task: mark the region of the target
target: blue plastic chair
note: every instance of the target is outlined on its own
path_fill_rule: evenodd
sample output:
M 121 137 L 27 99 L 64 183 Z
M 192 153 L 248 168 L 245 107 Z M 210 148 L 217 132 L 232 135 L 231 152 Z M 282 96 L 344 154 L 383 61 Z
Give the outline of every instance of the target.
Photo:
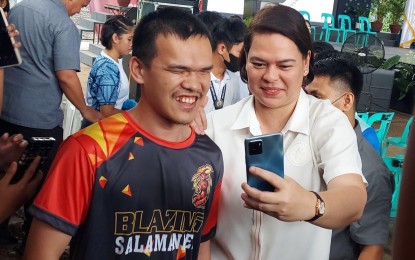
M 386 156 L 387 150 L 390 145 L 401 147 L 406 149 L 407 145 L 407 141 L 409 133 L 409 131 L 413 121 L 413 117 L 414 116 L 410 117 L 405 127 L 401 136 L 399 137 L 390 137 L 386 138 L 386 139 L 382 155 L 385 156 Z
M 381 149 L 381 154 L 383 154 L 384 147 L 383 145 L 385 141 L 388 132 L 393 118 L 395 113 L 393 112 L 379 112 L 370 116 L 368 120 L 368 125 L 373 127 L 375 130 L 379 140 Z
M 391 172 L 393 174 L 394 180 L 394 190 L 392 194 L 390 217 L 396 217 L 397 213 L 399 197 L 401 181 L 402 177 L 402 169 L 403 165 L 404 157 L 402 154 L 398 154 L 393 157 L 384 157 L 383 160 L 388 168 Z
M 325 34 L 324 41 L 329 42 L 331 33 L 333 31 L 337 32 L 337 38 L 336 42 L 340 41 L 339 40 L 339 33 L 340 33 L 339 29 L 335 27 L 335 23 L 334 25 L 335 20 L 333 15 L 328 13 L 322 13 L 321 17 L 323 18 L 323 26 L 322 26 L 319 39 L 322 40 L 323 38 L 323 34 Z
M 363 46 L 367 46 L 368 44 L 368 34 L 373 34 L 371 35 L 377 36 L 377 33 L 371 30 L 371 24 L 369 18 L 363 16 L 359 16 L 358 18 L 358 22 L 360 27 L 358 32 L 365 33 L 367 34 L 363 37 L 365 37 L 363 41 Z M 359 38 L 358 40 L 360 40 Z
M 338 17 L 339 30 L 342 34 L 343 35 L 342 40 L 342 44 L 347 39 L 348 33 L 356 33 L 356 30 L 353 30 L 351 26 L 351 20 L 350 16 L 343 14 L 339 14 Z M 338 41 L 335 43 L 339 43 Z M 339 36 L 338 39 L 339 41 Z
M 358 18 L 359 28 L 359 32 L 361 32 L 375 35 L 376 37 L 377 35 L 377 33 L 371 30 L 371 24 L 369 18 L 363 16 L 359 16 Z
M 364 121 L 367 123 L 368 123 L 369 117 L 369 112 L 356 112 L 357 116 L 358 116 Z
M 305 20 L 309 21 L 311 24 L 311 20 L 310 13 L 308 11 L 300 10 L 299 9 L 299 13 L 303 16 Z M 316 26 L 310 26 L 311 32 L 312 32 L 312 36 L 313 40 L 315 40 L 316 30 Z

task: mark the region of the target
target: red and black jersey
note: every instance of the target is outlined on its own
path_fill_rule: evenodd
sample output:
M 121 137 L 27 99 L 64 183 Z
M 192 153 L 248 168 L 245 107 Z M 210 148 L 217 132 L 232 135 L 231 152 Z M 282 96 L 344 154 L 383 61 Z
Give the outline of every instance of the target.
M 73 236 L 71 243 L 71 259 L 78 259 L 168 259 L 197 259 L 199 243 L 214 237 L 217 217 L 217 207 L 223 171 L 223 161 L 221 151 L 212 140 L 206 136 L 196 136 L 193 131 L 188 139 L 180 143 L 168 142 L 151 135 L 134 122 L 128 113 L 124 112 L 103 120 L 84 129 L 68 138 L 61 146 L 44 185 L 30 210 L 35 217 L 61 231 Z

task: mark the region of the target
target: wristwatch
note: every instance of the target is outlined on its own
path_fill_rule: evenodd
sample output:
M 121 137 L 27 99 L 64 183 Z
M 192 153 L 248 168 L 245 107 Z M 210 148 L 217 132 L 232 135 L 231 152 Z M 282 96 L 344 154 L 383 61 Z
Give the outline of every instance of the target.
M 316 220 L 322 216 L 325 212 L 325 203 L 321 197 L 317 192 L 311 191 L 309 192 L 311 192 L 315 195 L 317 199 L 315 207 L 315 216 L 307 221 L 308 222 L 312 222 Z

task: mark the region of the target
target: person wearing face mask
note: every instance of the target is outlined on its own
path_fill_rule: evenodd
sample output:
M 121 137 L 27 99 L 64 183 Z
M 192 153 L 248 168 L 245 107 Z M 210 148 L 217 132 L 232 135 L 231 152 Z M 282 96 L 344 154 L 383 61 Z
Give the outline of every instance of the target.
M 244 37 L 247 32 L 247 27 L 240 18 L 224 18 L 215 26 L 211 32 L 212 40 L 213 64 L 211 75 L 210 88 L 207 94 L 208 102 L 205 108 L 205 113 L 216 110 L 235 103 L 249 95 L 249 92 L 246 84 L 241 81 L 239 70 L 239 60 L 240 54 L 243 48 L 243 41 Z

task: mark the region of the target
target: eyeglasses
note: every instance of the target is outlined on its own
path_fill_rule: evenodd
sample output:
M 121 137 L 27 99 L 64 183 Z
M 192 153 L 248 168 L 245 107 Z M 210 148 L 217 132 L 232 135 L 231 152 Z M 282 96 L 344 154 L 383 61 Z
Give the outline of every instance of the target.
M 347 93 L 343 93 L 342 95 L 332 102 L 330 103 L 334 104 L 338 101 L 349 92 L 345 92 Z

